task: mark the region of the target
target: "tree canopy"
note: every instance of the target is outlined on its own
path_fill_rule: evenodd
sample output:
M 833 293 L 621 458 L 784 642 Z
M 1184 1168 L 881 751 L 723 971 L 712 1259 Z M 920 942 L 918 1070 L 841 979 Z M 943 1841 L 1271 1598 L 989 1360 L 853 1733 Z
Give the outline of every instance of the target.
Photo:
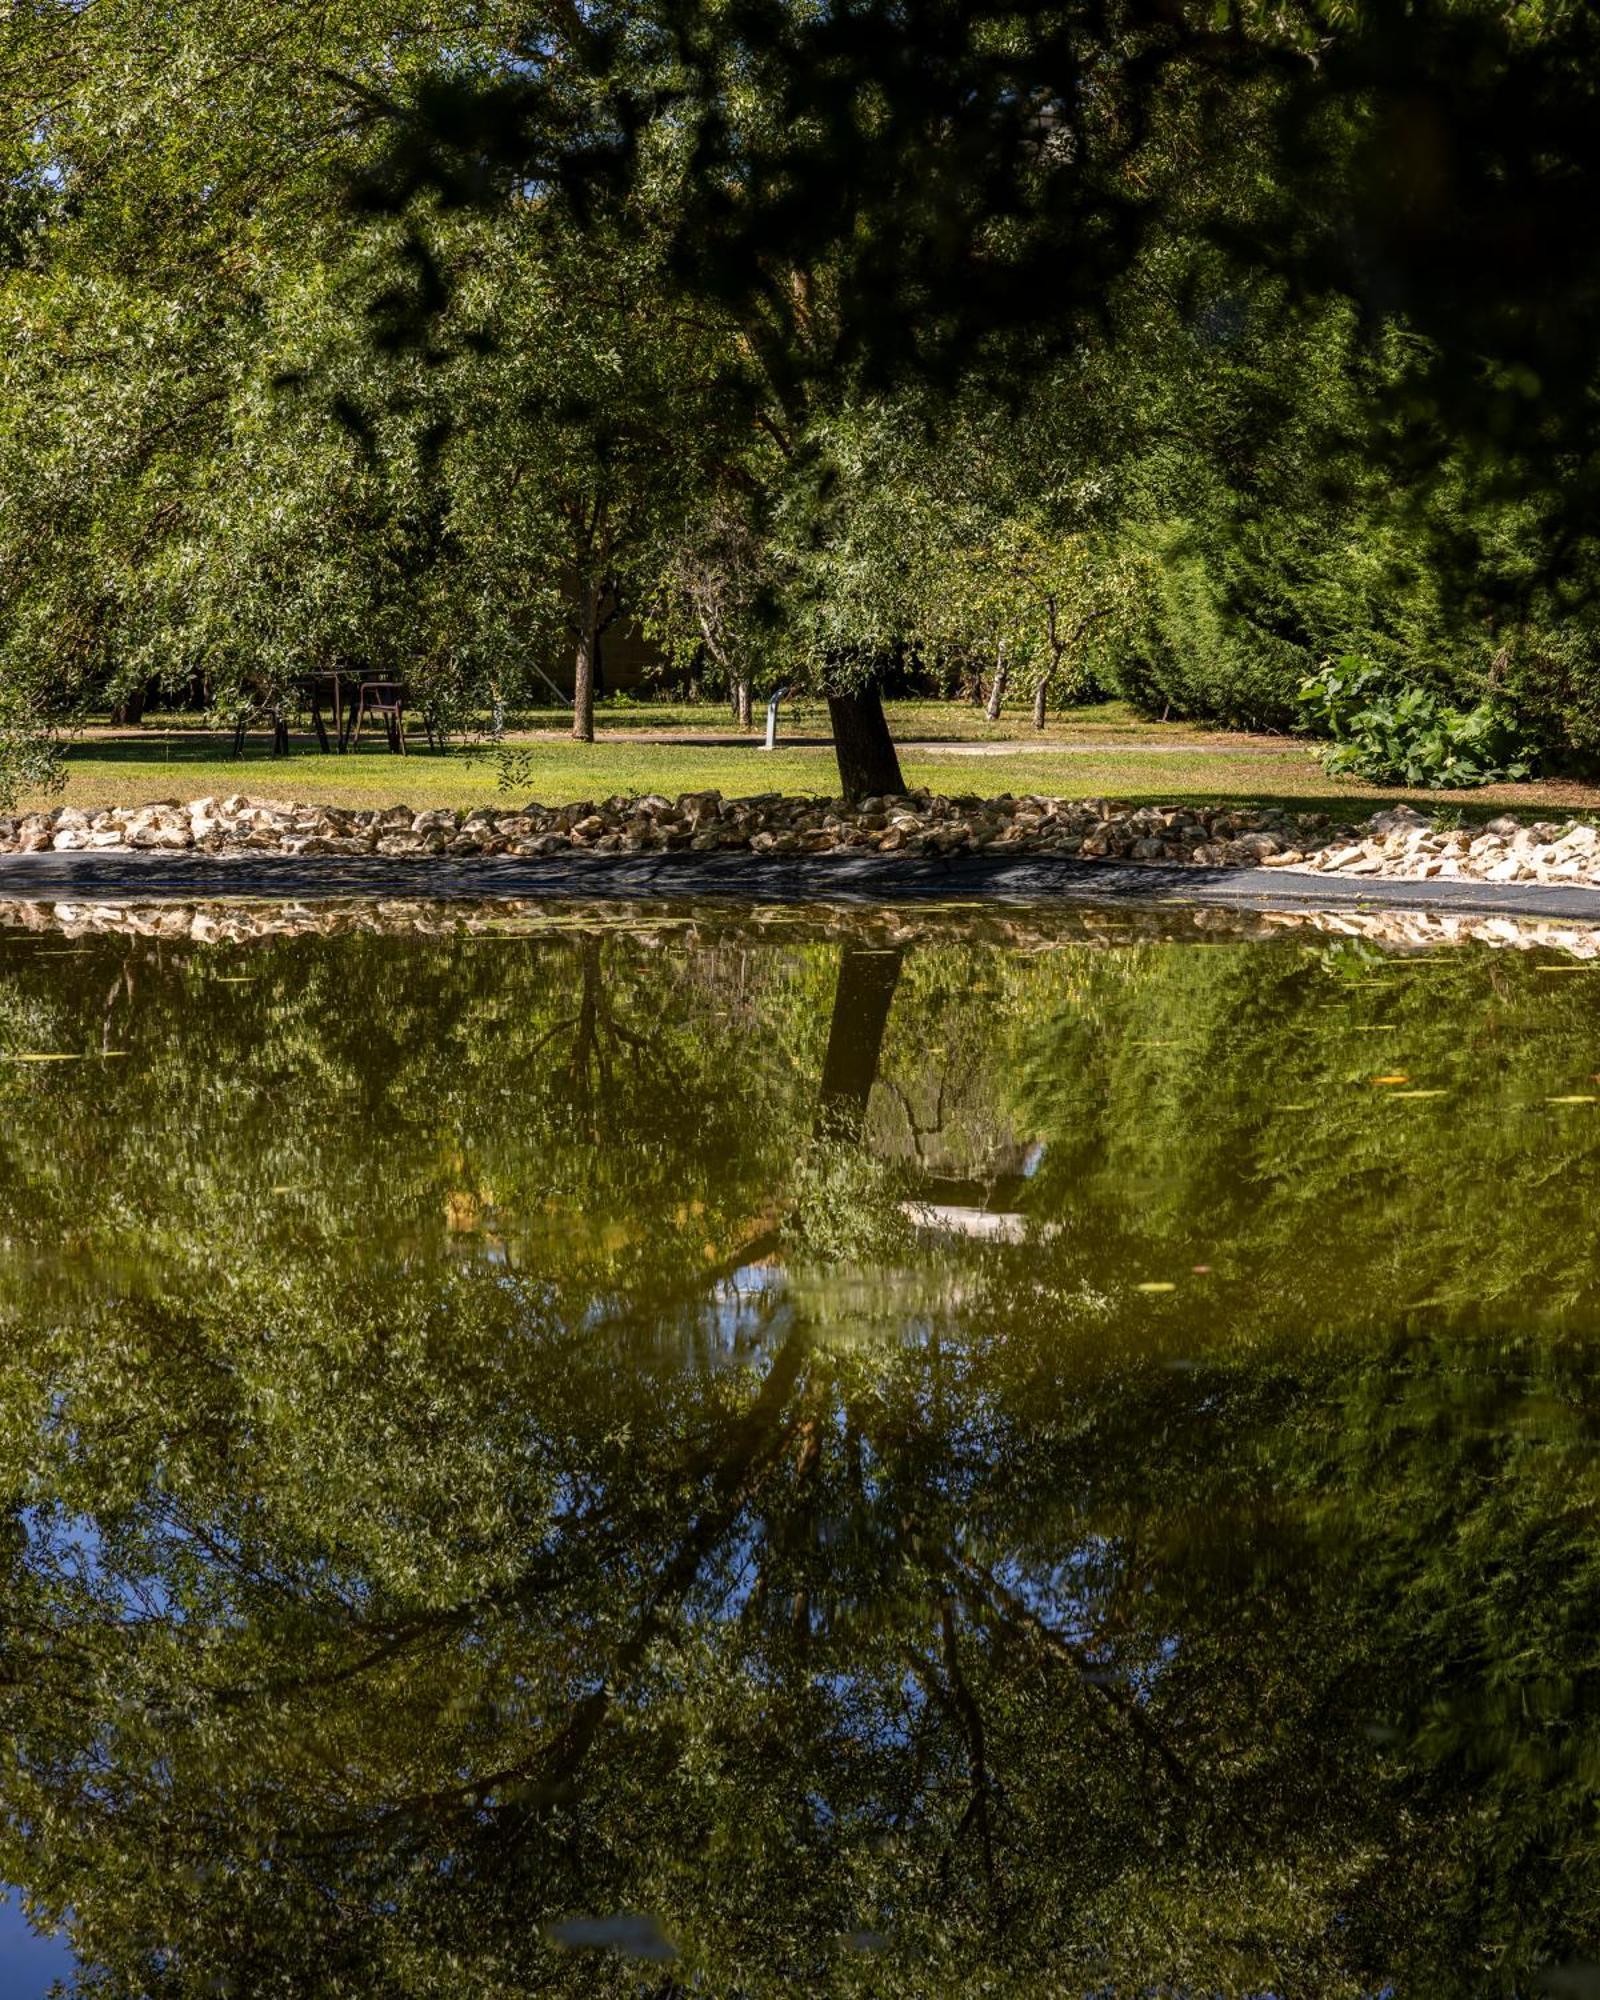
M 30 754 L 93 706 L 149 690 L 230 707 L 338 659 L 405 674 L 439 720 L 470 723 L 534 688 L 570 690 L 584 737 L 610 634 L 629 624 L 657 634 L 667 666 L 749 708 L 752 685 L 807 685 L 833 701 L 847 791 L 898 788 L 879 689 L 985 683 L 989 700 L 1101 687 L 1163 712 L 1319 728 L 1300 688 L 1328 660 L 1359 658 L 1385 685 L 1492 711 L 1528 757 L 1580 769 L 1600 737 L 1593 673 L 1593 264 L 1586 145 L 1596 70 L 1590 8 L 1432 0 L 1406 6 L 878 0 L 845 9 L 768 0 L 653 0 L 646 7 L 198 8 L 158 21 L 133 0 L 11 9 L 0 50 L 11 105 L 0 296 L 0 734 Z

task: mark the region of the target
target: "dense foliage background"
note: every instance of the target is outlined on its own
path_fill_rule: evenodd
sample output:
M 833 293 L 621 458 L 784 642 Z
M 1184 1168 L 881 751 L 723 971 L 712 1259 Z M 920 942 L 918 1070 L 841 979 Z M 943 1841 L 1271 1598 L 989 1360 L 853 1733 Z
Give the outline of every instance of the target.
M 480 717 L 532 690 L 576 688 L 581 734 L 610 631 L 642 626 L 670 674 L 749 705 L 752 684 L 922 685 L 1037 703 L 1105 691 L 1157 714 L 1337 733 L 1369 774 L 1458 782 L 1525 763 L 1584 768 L 1600 744 L 1588 496 L 1593 406 L 1583 141 L 1597 72 L 1588 10 L 1549 4 L 994 7 L 975 0 L 878 0 L 844 14 L 752 0 L 539 10 L 507 0 L 303 4 L 30 0 L 0 22 L 5 121 L 0 224 L 0 742 L 15 773 L 89 709 L 161 698 L 236 707 L 336 661 L 406 674 L 438 721 Z M 1340 659 L 1365 692 L 1343 720 L 1303 686 Z

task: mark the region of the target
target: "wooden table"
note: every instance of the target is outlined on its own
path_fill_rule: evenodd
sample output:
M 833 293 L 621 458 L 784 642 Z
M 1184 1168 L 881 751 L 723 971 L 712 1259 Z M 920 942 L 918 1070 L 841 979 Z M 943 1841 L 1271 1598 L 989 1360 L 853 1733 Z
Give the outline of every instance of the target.
M 324 697 L 330 698 L 337 749 L 340 754 L 345 753 L 354 723 L 360 683 L 366 676 L 350 669 L 330 668 L 301 676 L 296 684 L 308 700 L 320 749 L 326 755 L 333 749 L 322 707 Z

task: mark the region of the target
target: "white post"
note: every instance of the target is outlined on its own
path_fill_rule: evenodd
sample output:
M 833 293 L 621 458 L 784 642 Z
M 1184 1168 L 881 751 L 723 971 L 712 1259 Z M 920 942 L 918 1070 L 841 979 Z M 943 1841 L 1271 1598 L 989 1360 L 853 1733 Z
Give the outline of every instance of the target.
M 779 705 L 787 690 L 780 688 L 774 692 L 767 706 L 767 722 L 764 749 L 770 753 L 776 748 L 776 739 Z

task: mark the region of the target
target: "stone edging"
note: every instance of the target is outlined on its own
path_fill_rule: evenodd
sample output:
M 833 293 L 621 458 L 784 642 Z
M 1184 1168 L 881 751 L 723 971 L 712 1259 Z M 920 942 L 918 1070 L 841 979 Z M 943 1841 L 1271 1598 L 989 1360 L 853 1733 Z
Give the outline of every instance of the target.
M 1183 867 L 1257 867 L 1377 879 L 1600 884 L 1600 831 L 1582 822 L 1521 824 L 1507 816 L 1476 830 L 1442 824 L 1404 805 L 1378 812 L 1359 830 L 1323 815 L 1210 807 L 1138 807 L 1106 800 L 950 797 L 923 792 L 846 807 L 838 802 L 770 795 L 730 800 L 708 790 L 668 799 L 660 794 L 556 807 L 413 811 L 405 806 L 368 810 L 313 806 L 239 795 L 89 812 L 72 807 L 0 821 L 0 854 L 144 851 L 222 854 L 538 857 L 572 853 L 635 855 L 742 851 L 757 854 L 1048 855 Z

